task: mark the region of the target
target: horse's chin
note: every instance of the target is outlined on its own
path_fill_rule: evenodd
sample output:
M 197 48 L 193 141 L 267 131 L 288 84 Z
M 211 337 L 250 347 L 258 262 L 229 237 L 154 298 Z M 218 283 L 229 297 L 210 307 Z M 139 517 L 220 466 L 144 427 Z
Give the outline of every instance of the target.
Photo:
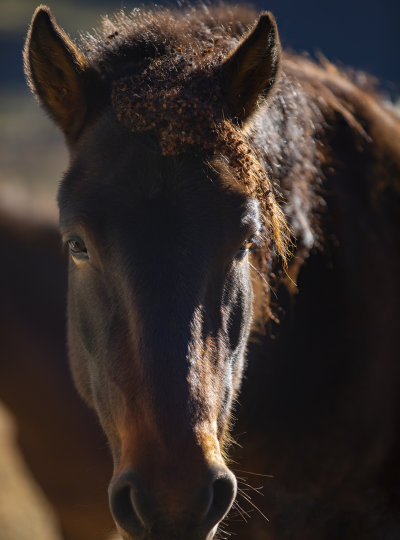
M 199 532 L 196 536 L 196 533 L 190 532 L 186 532 L 178 534 L 175 532 L 167 533 L 169 532 L 165 531 L 160 534 L 156 533 L 155 535 L 151 533 L 147 535 L 139 537 L 133 537 L 117 525 L 118 532 L 119 532 L 123 540 L 213 540 L 218 530 L 219 524 L 217 524 L 208 534 L 206 537 Z

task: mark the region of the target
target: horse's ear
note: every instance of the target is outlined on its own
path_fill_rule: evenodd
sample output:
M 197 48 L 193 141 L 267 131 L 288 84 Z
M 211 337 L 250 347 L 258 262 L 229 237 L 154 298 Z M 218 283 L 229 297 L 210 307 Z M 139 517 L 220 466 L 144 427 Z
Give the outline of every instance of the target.
M 222 67 L 224 80 L 225 92 L 233 116 L 238 117 L 243 123 L 253 114 L 261 97 L 267 98 L 272 96 L 274 88 L 279 77 L 281 58 L 281 49 L 278 32 L 274 17 L 266 11 L 260 18 L 257 24 L 225 61 Z
M 87 101 L 85 87 L 86 75 L 89 70 L 89 65 L 87 59 L 74 45 L 62 29 L 58 27 L 49 9 L 41 5 L 34 14 L 24 49 L 24 66 L 29 85 L 50 116 L 61 129 L 69 140 L 74 139 L 82 126 L 87 110 Z

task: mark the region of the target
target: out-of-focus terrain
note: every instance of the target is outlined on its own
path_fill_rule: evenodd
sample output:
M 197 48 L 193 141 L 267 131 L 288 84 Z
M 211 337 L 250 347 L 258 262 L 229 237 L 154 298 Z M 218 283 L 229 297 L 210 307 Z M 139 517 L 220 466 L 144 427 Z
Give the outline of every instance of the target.
M 14 213 L 20 213 L 23 217 L 50 220 L 56 222 L 57 216 L 55 199 L 59 181 L 63 170 L 67 168 L 68 158 L 62 135 L 53 126 L 33 98 L 21 90 L 11 91 L 3 91 L 0 103 L 0 206 L 4 209 Z

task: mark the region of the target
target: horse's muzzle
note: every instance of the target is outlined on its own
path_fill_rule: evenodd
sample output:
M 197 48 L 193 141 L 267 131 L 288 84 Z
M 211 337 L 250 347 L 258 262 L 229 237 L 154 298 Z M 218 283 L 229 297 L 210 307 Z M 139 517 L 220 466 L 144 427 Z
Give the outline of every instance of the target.
M 226 516 L 234 501 L 236 494 L 236 478 L 226 467 L 219 465 L 209 468 L 203 476 L 204 482 L 200 485 L 189 478 L 172 482 L 164 481 L 144 483 L 139 475 L 130 469 L 126 470 L 111 483 L 109 490 L 110 507 L 112 514 L 121 533 L 129 540 L 211 540 L 216 532 L 218 523 Z M 194 474 L 194 478 L 198 478 L 198 474 Z

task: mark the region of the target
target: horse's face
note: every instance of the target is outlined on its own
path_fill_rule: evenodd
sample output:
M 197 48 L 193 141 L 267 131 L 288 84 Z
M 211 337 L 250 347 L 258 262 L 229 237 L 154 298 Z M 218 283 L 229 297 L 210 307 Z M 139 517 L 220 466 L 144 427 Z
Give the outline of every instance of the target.
M 200 526 L 203 520 L 213 528 L 231 505 L 235 492 L 235 481 L 224 465 L 222 452 L 233 399 L 240 383 L 245 348 L 251 321 L 252 294 L 249 274 L 248 245 L 261 226 L 256 203 L 222 179 L 197 156 L 162 157 L 152 143 L 129 134 L 112 113 L 105 113 L 81 143 L 61 188 L 59 198 L 62 235 L 71 248 L 69 282 L 69 346 L 75 380 L 85 398 L 96 410 L 110 441 L 115 465 L 114 479 L 110 492 L 111 506 L 118 522 L 129 531 L 121 501 L 125 498 L 128 505 L 134 487 L 136 511 L 145 521 L 155 515 L 163 522 L 163 514 L 182 513 L 182 520 Z
M 250 281 L 248 248 L 261 227 L 257 203 L 231 182 L 218 163 L 208 164 L 206 157 L 195 153 L 167 156 L 161 155 L 156 136 L 131 135 L 108 105 L 90 121 L 82 122 L 77 132 L 80 103 L 73 102 L 75 113 L 70 122 L 71 108 L 54 112 L 36 73 L 41 66 L 37 62 L 38 48 L 42 46 L 48 31 L 53 49 L 61 35 L 44 11 L 39 11 L 33 26 L 28 52 L 32 79 L 42 100 L 65 131 L 71 150 L 71 164 L 59 191 L 61 233 L 70 250 L 69 295 L 69 348 L 75 382 L 82 395 L 96 411 L 109 440 L 114 460 L 114 475 L 109 489 L 111 510 L 121 533 L 129 539 L 161 540 L 212 539 L 219 523 L 232 505 L 236 491 L 236 480 L 225 464 L 223 456 L 233 399 L 239 388 L 242 375 L 245 349 L 251 323 L 252 290 Z

